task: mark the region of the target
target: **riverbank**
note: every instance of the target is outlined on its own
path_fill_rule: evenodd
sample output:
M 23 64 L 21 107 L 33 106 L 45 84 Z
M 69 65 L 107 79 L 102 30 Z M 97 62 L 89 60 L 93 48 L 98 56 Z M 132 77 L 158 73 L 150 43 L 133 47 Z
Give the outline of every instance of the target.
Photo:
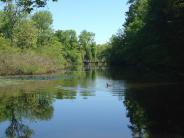
M 42 51 L 28 50 L 24 51 L 20 51 L 20 49 L 9 47 L 11 48 L 1 49 L 0 52 L 0 74 L 1 76 L 12 75 L 28 75 L 39 74 L 52 73 L 65 68 L 66 64 L 66 61 L 61 57 L 59 57 L 57 53 L 50 50 L 49 51 L 48 49 L 49 53 L 45 53 Z M 54 54 L 49 54 L 52 53 Z

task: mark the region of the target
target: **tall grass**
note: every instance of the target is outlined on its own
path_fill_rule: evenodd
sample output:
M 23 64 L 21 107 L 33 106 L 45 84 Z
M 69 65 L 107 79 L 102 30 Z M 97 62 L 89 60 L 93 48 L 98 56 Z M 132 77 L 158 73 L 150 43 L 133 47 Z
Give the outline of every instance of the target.
M 23 74 L 40 74 L 45 73 L 54 72 L 61 68 L 61 65 L 55 64 L 57 63 L 53 61 L 55 60 L 50 59 L 50 58 L 39 55 L 33 54 L 29 52 L 21 53 L 20 52 L 14 53 L 13 54 L 8 52 L 9 53 L 2 53 L 2 51 L 1 50 L 0 57 L 0 74 L 2 75 L 6 75 Z
M 3 40 L 0 41 L 4 43 L 1 43 L 0 46 L 0 75 L 19 75 L 24 74 L 28 75 L 33 74 L 41 74 L 55 72 L 60 69 L 64 68 L 65 64 L 65 61 L 61 54 L 58 53 L 60 52 L 57 48 L 53 47 L 47 47 L 41 48 L 45 50 L 33 49 L 29 49 L 23 50 L 19 48 L 13 47 L 11 47 L 9 43 L 7 41 Z

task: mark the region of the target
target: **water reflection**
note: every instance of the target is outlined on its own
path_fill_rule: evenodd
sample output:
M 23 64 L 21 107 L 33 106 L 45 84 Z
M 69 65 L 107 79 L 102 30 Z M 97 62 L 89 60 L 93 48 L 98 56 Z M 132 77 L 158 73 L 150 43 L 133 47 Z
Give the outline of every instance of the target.
M 48 125 L 43 125 L 39 126 L 43 121 L 52 123 L 53 127 L 52 132 L 49 128 L 50 137 L 64 137 L 73 138 L 75 134 L 79 137 L 97 138 L 106 137 L 106 138 L 135 137 L 139 138 L 180 137 L 184 136 L 184 108 L 183 93 L 184 87 L 183 83 L 174 81 L 173 82 L 162 74 L 150 73 L 146 73 L 142 75 L 141 71 L 136 72 L 131 70 L 95 70 L 97 69 L 88 70 L 72 71 L 68 71 L 61 74 L 55 74 L 48 76 L 26 76 L 8 77 L 2 81 L 7 82 L 5 86 L 0 85 L 0 129 L 2 124 L 4 134 L 0 134 L 0 138 L 2 136 L 13 138 L 18 138 L 23 137 L 27 138 L 34 137 L 45 137 L 45 132 L 41 134 L 40 129 L 47 129 Z M 106 83 L 110 83 L 110 87 L 106 87 Z M 59 132 L 65 131 L 62 133 L 55 133 L 54 131 Z M 37 123 L 38 127 L 32 124 Z
M 24 93 L 20 92 L 22 93 L 17 93 L 17 95 L 15 96 L 0 97 L 0 122 L 9 121 L 9 125 L 6 129 L 5 132 L 6 136 L 11 138 L 18 137 L 18 138 L 23 137 L 27 138 L 31 137 L 34 131 L 31 128 L 30 129 L 28 125 L 24 124 L 24 120 L 27 119 L 31 120 L 29 121 L 40 120 L 48 120 L 52 118 L 53 112 L 53 108 L 52 104 L 53 98 L 46 94 L 32 93 Z
M 142 73 L 142 71 L 137 71 L 129 69 L 129 71 L 125 70 L 121 72 L 122 71 L 116 71 L 112 70 L 110 77 L 114 79 L 121 79 L 125 80 L 125 85 L 124 98 L 123 102 L 127 109 L 127 116 L 130 121 L 130 125 L 128 126 L 132 132 L 132 137 L 141 138 L 180 138 L 184 137 L 184 99 L 183 101 L 184 93 L 184 84 L 181 80 L 181 78 L 178 78 L 172 74 L 166 74 L 154 72 L 146 72 Z
M 59 100 L 67 99 L 69 100 L 76 99 L 78 92 L 82 98 L 86 99 L 90 96 L 95 96 L 96 91 L 94 87 L 96 78 L 96 70 L 91 71 L 80 71 L 82 72 L 74 71 L 69 71 L 59 75 L 54 74 L 50 76 L 13 76 L 7 77 L 3 80 L 0 81 L 7 85 L 1 85 L 0 94 L 0 125 L 3 123 L 8 121 L 7 125 L 4 131 L 4 136 L 12 138 L 18 138 L 22 137 L 29 138 L 34 136 L 34 129 L 29 126 L 32 122 L 39 122 L 43 120 L 48 121 L 53 117 L 54 111 L 54 106 L 53 104 L 56 99 Z
M 127 114 L 130 119 L 131 125 L 129 126 L 132 130 L 133 136 L 146 137 L 180 137 L 184 136 L 184 109 L 183 92 L 184 88 L 183 84 L 178 85 L 174 84 L 173 85 L 169 84 L 171 85 L 162 85 L 151 87 L 140 87 L 142 88 L 132 87 L 128 88 L 126 92 L 125 93 L 125 100 L 124 102 L 127 108 L 128 112 L 128 114 Z

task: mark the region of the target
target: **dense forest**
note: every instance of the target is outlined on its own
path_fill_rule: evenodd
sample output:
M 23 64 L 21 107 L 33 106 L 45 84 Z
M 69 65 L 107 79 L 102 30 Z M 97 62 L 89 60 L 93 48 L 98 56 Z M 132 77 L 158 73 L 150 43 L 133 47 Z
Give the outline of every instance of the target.
M 128 2 L 129 6 L 129 10 L 126 14 L 126 20 L 124 24 L 122 29 L 118 31 L 117 35 L 112 36 L 109 46 L 106 50 L 106 56 L 110 63 L 114 65 L 125 65 L 129 64 L 131 65 L 135 65 L 139 67 L 148 67 L 156 69 L 158 68 L 163 69 L 168 69 L 180 71 L 184 68 L 184 57 L 183 53 L 184 47 L 183 49 L 184 39 L 184 1 L 182 0 L 129 0 Z
M 53 72 L 64 68 L 68 66 L 82 64 L 83 60 L 92 61 L 96 61 L 96 49 L 95 34 L 91 32 L 84 30 L 78 36 L 75 30 L 54 30 L 52 27 L 53 20 L 52 15 L 49 11 L 44 10 L 34 11 L 35 4 L 39 7 L 44 6 L 44 3 L 34 3 L 30 5 L 26 3 L 19 3 L 22 1 L 4 1 L 4 8 L 0 12 L 0 75 L 17 74 L 39 74 Z
M 85 30 L 81 32 L 79 36 L 77 34 L 75 30 L 53 30 L 52 25 L 53 20 L 51 12 L 41 10 L 37 12 L 33 12 L 35 7 L 44 7 L 48 1 L 32 1 L 30 0 L 26 1 L 19 0 L 21 1 L 2 1 L 4 8 L 0 12 L 0 74 L 31 74 L 52 72 L 70 65 L 82 64 L 85 61 L 95 61 L 99 60 L 108 62 L 111 65 L 118 65 L 122 66 L 127 65 L 134 65 L 138 67 L 156 69 L 177 71 L 181 73 L 184 68 L 184 57 L 183 53 L 184 33 L 184 0 L 128 0 L 129 9 L 126 13 L 126 20 L 122 27 L 117 34 L 112 36 L 108 43 L 99 45 L 97 45 L 94 39 L 96 34 Z

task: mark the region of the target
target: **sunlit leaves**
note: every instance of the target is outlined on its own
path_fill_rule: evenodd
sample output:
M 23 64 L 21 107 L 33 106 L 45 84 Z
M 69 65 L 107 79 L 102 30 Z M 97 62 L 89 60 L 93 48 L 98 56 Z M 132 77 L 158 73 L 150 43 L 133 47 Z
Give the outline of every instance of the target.
M 16 26 L 13 31 L 13 41 L 17 47 L 20 47 L 21 49 L 30 48 L 34 48 L 36 47 L 37 39 L 37 32 L 38 30 L 34 27 L 32 22 L 28 20 L 25 20 L 23 21 Z

